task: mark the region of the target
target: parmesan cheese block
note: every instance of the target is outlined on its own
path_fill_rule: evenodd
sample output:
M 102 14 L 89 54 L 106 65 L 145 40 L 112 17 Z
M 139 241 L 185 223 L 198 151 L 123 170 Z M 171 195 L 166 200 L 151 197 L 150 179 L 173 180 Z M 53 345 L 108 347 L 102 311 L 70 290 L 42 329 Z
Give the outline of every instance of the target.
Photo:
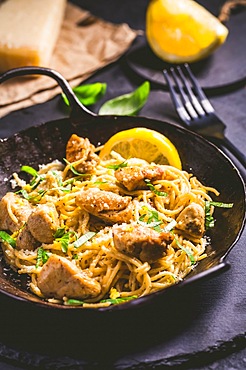
M 0 6 L 0 73 L 12 68 L 24 66 L 39 66 L 48 67 L 50 59 L 58 37 L 65 12 L 66 0 L 5 0 Z

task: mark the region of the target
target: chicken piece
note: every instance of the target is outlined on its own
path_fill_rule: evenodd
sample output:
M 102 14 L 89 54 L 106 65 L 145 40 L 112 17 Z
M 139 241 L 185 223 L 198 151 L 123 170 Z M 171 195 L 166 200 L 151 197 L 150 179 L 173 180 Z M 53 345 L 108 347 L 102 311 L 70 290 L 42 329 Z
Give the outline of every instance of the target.
M 161 179 L 164 177 L 165 172 L 164 167 L 151 165 L 148 165 L 143 167 L 131 166 L 120 168 L 115 171 L 115 176 L 118 182 L 122 184 L 129 192 L 136 189 L 146 189 L 147 187 L 146 183 L 145 183 L 144 179 L 149 179 L 147 180 L 153 181 Z
M 20 229 L 24 225 L 27 220 L 33 209 L 29 202 L 25 199 L 14 193 L 9 192 L 0 200 L 0 230 L 8 230 L 12 232 L 12 233 Z M 13 217 L 10 216 L 12 211 Z
M 161 258 L 162 258 L 165 253 L 167 245 L 171 243 L 174 238 L 172 234 L 164 232 L 160 233 L 146 226 L 129 224 L 123 224 L 121 225 L 114 225 L 112 228 L 114 244 L 116 249 L 121 252 L 131 256 L 139 258 L 143 262 L 152 263 Z
M 58 227 L 59 227 L 59 223 L 58 214 L 55 207 L 53 203 L 46 204 L 42 204 L 38 205 L 28 218 L 27 223 L 28 228 L 32 235 L 36 239 L 42 243 L 46 243 L 48 244 L 53 242 L 54 238 L 54 234 Z
M 61 299 L 64 297 L 84 300 L 83 299 L 95 297 L 100 294 L 101 290 L 101 285 L 95 279 L 91 278 L 84 272 L 78 269 L 78 267 L 64 257 L 52 254 L 42 268 L 40 273 L 37 279 L 37 284 L 43 295 L 47 298 L 52 298 Z
M 131 200 L 131 197 L 125 196 L 124 197 L 109 191 L 104 191 L 97 188 L 91 188 L 87 190 L 82 191 L 77 195 L 76 200 L 76 204 L 88 212 L 92 214 L 96 215 L 104 211 L 119 211 L 125 209 L 129 204 Z
M 134 207 L 134 202 L 130 202 L 128 206 L 124 209 L 120 211 L 114 211 L 102 212 L 96 215 L 97 217 L 110 224 L 115 224 L 115 223 L 119 224 L 124 223 L 128 223 L 134 219 L 134 211 L 135 205 Z
M 66 158 L 69 162 L 73 162 L 80 161 L 79 164 L 74 166 L 76 170 L 82 173 L 92 173 L 100 161 L 99 156 L 94 152 L 95 148 L 93 144 L 91 144 L 88 138 L 84 138 L 80 137 L 75 134 L 73 134 L 70 138 L 67 143 L 66 150 Z
M 124 197 L 109 191 L 103 191 L 97 188 L 93 188 L 86 190 L 79 193 L 76 198 L 76 204 L 81 208 L 85 210 L 89 213 L 107 222 L 112 223 L 116 223 L 128 222 L 132 219 L 133 215 L 133 206 L 131 203 L 131 197 L 125 196 Z
M 22 228 L 17 237 L 16 242 L 16 249 L 20 250 L 21 249 L 31 250 L 35 250 L 41 243 L 34 238 L 29 230 L 27 226 L 26 226 Z
M 177 228 L 183 231 L 193 237 L 197 238 L 201 238 L 203 235 L 205 231 L 205 212 L 204 208 L 200 205 L 196 203 L 192 202 L 191 204 L 184 208 L 177 218 L 176 221 L 177 222 L 176 227 Z

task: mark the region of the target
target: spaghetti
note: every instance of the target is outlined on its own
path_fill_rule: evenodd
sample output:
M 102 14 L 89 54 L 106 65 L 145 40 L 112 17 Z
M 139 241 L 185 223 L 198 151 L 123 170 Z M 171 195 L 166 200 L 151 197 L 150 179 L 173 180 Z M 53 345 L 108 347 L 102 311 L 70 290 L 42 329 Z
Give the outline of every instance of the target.
M 113 151 L 109 160 L 97 160 L 88 174 L 79 172 L 80 165 L 88 159 L 88 153 L 72 162 L 65 159 L 65 164 L 57 160 L 49 164 L 40 166 L 37 172 L 25 166 L 21 169 L 32 175 L 30 183 L 25 182 L 18 173 L 14 173 L 12 182 L 20 189 L 16 195 L 20 201 L 28 202 L 34 210 L 39 205 L 53 204 L 58 214 L 58 226 L 52 243 L 43 242 L 29 249 L 19 248 L 5 239 L 2 244 L 5 257 L 10 266 L 20 274 L 27 274 L 31 277 L 29 286 L 32 292 L 40 297 L 55 303 L 78 305 L 85 307 L 103 307 L 115 303 L 119 303 L 149 294 L 177 283 L 187 275 L 201 259 L 206 258 L 206 238 L 202 235 L 194 235 L 178 225 L 179 216 L 189 205 L 194 204 L 204 209 L 206 201 L 211 201 L 210 192 L 219 195 L 215 189 L 202 185 L 198 179 L 188 172 L 166 165 L 149 164 L 141 159 L 126 159 Z M 106 219 L 100 217 L 100 211 L 94 213 L 79 205 L 78 196 L 86 192 L 90 193 L 91 189 L 104 193 L 114 194 L 122 198 L 130 199 L 131 209 L 129 221 L 117 219 L 115 223 L 128 232 L 128 236 L 134 238 L 134 231 L 139 227 L 161 234 L 165 233 L 170 235 L 170 241 L 166 245 L 161 256 L 154 260 L 142 260 L 137 254 L 116 247 L 114 236 L 114 225 Z M 100 292 L 95 296 L 90 296 L 80 299 L 65 294 L 62 299 L 44 294 L 40 288 L 38 280 L 43 268 L 52 255 L 61 257 L 72 263 L 75 268 L 100 285 Z M 151 167 L 153 169 L 162 169 L 160 178 L 148 180 L 144 179 L 144 183 L 130 191 L 117 180 L 116 173 L 120 168 L 143 169 Z M 12 211 L 10 202 L 7 211 L 13 222 L 18 222 L 18 215 Z M 11 239 L 16 240 L 24 225 L 11 234 Z M 111 214 L 120 215 L 122 211 L 110 210 Z M 104 208 L 102 214 L 108 215 Z M 92 152 L 97 156 L 95 147 Z

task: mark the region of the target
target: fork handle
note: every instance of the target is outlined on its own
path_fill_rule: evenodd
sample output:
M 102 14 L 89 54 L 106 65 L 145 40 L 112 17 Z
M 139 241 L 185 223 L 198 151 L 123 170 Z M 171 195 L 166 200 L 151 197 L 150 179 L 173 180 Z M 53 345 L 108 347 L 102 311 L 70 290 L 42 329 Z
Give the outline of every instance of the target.
M 246 158 L 245 154 L 244 154 L 226 137 L 224 137 L 224 138 L 220 140 L 221 139 L 215 139 L 217 140 L 231 152 L 243 166 L 245 169 L 246 167 Z

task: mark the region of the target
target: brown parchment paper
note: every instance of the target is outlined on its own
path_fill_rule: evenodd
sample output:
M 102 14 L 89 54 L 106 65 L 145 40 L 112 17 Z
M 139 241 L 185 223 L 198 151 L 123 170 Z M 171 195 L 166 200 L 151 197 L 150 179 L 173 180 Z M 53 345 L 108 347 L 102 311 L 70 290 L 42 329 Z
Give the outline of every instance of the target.
M 70 3 L 68 3 L 63 24 L 60 33 L 49 67 L 61 73 L 69 82 L 72 87 L 76 86 L 95 72 L 110 63 L 118 59 L 129 47 L 137 35 L 137 31 L 133 30 L 126 24 L 113 24 L 93 16 L 87 11 L 81 9 Z M 47 101 L 56 95 L 61 92 L 55 81 L 45 75 L 37 78 L 33 77 L 17 78 L 8 81 L 0 86 L 0 118 L 12 111 Z

